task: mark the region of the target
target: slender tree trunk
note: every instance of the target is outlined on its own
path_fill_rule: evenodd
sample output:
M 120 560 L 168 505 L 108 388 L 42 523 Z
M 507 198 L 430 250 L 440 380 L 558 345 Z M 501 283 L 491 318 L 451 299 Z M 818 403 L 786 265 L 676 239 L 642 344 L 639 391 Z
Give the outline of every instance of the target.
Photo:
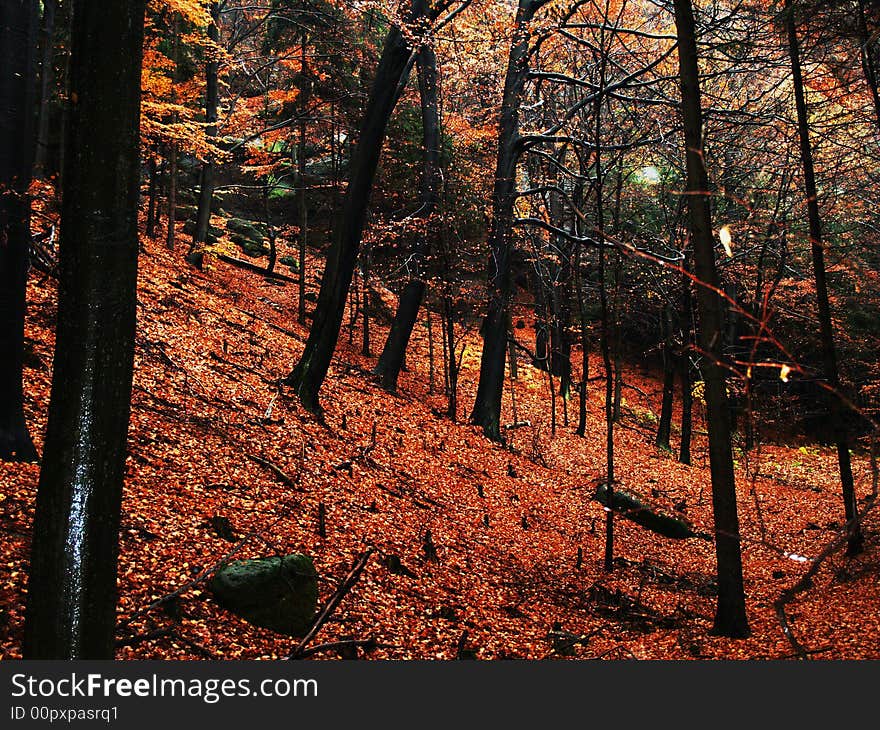
M 154 237 L 157 218 L 157 165 L 154 151 L 150 156 L 148 163 L 148 205 L 145 230 L 146 236 L 150 238 Z
M 387 35 L 362 123 L 357 148 L 352 159 L 350 177 L 341 213 L 334 229 L 333 239 L 328 254 L 312 326 L 301 358 L 285 381 L 286 385 L 294 387 L 304 407 L 315 413 L 320 414 L 318 394 L 329 367 L 337 343 L 347 298 L 358 256 L 371 192 L 388 122 L 411 66 L 411 51 L 407 40 L 399 28 L 393 27 Z M 424 0 L 414 0 L 408 23 L 424 14 Z
M 196 225 L 187 259 L 194 266 L 201 269 L 203 258 L 203 250 L 210 228 L 211 211 L 214 194 L 215 163 L 210 156 L 203 163 L 201 169 Z M 213 141 L 217 135 L 217 124 L 219 101 L 219 65 L 216 55 L 216 51 L 212 50 L 210 59 L 206 65 L 205 124 L 205 134 L 209 141 Z M 211 4 L 211 23 L 208 28 L 208 37 L 215 45 L 219 43 L 220 35 L 220 3 L 215 2 Z
M 368 242 L 361 250 L 362 266 L 362 297 L 361 301 L 362 319 L 362 345 L 361 354 L 366 357 L 371 357 L 370 334 L 370 311 L 371 309 L 369 279 L 371 272 L 371 247 Z
M 302 81 L 299 102 L 299 136 L 297 154 L 297 195 L 299 224 L 298 247 L 299 280 L 298 285 L 298 298 L 297 321 L 304 326 L 306 322 L 306 256 L 307 252 L 309 224 L 308 217 L 308 201 L 306 185 L 307 119 L 309 85 L 306 79 L 306 53 L 307 35 L 305 28 L 301 34 L 300 53 L 300 65 Z
M 671 451 L 670 441 L 674 399 L 674 389 L 676 370 L 676 358 L 673 352 L 671 313 L 668 304 L 661 313 L 661 330 L 663 338 L 663 352 L 662 356 L 663 368 L 663 384 L 661 410 L 655 442 L 657 447 L 666 451 Z
M 875 50 L 872 46 L 870 33 L 868 27 L 865 0 L 857 0 L 858 8 L 858 29 L 862 52 L 862 63 L 866 81 L 870 91 L 874 107 L 878 128 L 880 128 L 880 91 L 878 91 L 878 76 L 877 72 Z
M 438 232 L 435 216 L 439 202 L 442 179 L 440 167 L 440 123 L 436 56 L 432 47 L 425 45 L 420 49 L 417 61 L 417 70 L 421 102 L 423 137 L 423 162 L 419 216 L 424 222 L 424 228 L 418 232 L 415 238 L 408 263 L 409 278 L 400 296 L 397 309 L 384 346 L 374 372 L 379 376 L 380 385 L 388 391 L 395 391 L 407 348 L 425 293 L 425 260 L 430 251 Z
M 78 3 L 73 16 L 69 150 L 63 197 L 57 338 L 46 440 L 37 498 L 25 620 L 24 656 L 29 659 L 112 659 L 114 650 L 118 537 L 129 416 L 135 332 L 138 237 L 139 152 L 140 86 L 144 15 L 144 0 L 111 3 Z M 113 88 L 113 103 L 94 103 Z
M 718 598 L 713 633 L 738 639 L 750 634 L 746 616 L 735 480 L 731 447 L 731 435 L 722 348 L 723 340 L 723 306 L 718 291 L 719 284 L 712 233 L 708 178 L 703 156 L 702 129 L 703 125 L 699 83 L 698 60 L 693 11 L 690 0 L 674 0 L 681 87 L 681 105 L 686 151 L 687 195 L 697 288 L 700 345 L 705 357 L 704 374 L 706 394 L 717 566 Z
M 595 151 L 595 185 L 596 205 L 595 209 L 597 242 L 599 249 L 598 271 L 601 317 L 601 347 L 605 376 L 605 400 L 604 404 L 606 431 L 606 483 L 607 487 L 606 534 L 604 554 L 604 570 L 609 571 L 613 570 L 614 514 L 612 508 L 615 479 L 614 428 L 613 403 L 614 399 L 614 370 L 611 354 L 611 331 L 609 305 L 607 296 L 606 271 L 605 229 L 603 169 L 601 155 L 602 109 L 607 58 L 603 29 L 601 33 L 600 48 L 602 52 L 599 71 L 599 91 L 594 105 L 595 123 L 594 132 L 597 143 Z
M 173 250 L 175 246 L 176 234 L 176 218 L 179 146 L 176 140 L 169 144 L 169 175 L 168 180 L 166 244 L 167 249 Z M 173 74 L 173 82 L 177 82 L 179 69 L 179 49 L 180 35 L 179 28 L 180 20 L 179 16 L 175 11 L 172 29 L 172 54 L 175 67 Z M 172 102 L 177 103 L 176 91 L 172 85 Z M 172 125 L 178 121 L 176 111 L 172 115 Z
M 504 382 L 507 339 L 505 325 L 509 315 L 509 302 L 511 290 L 510 258 L 512 245 L 511 234 L 514 213 L 519 137 L 519 109 L 524 86 L 528 73 L 527 60 L 529 43 L 528 24 L 540 4 L 531 0 L 520 0 L 516 17 L 514 35 L 509 55 L 499 121 L 498 149 L 492 201 L 492 211 L 488 242 L 490 253 L 488 265 L 488 308 L 482 327 L 483 347 L 478 388 L 470 422 L 480 426 L 487 437 L 501 442 L 500 418 Z
M 267 178 L 263 191 L 263 212 L 269 245 L 269 254 L 266 269 L 266 274 L 272 274 L 275 268 L 277 259 L 277 243 L 275 231 L 272 220 L 269 201 L 270 191 L 270 186 Z
M 692 423 L 693 423 L 692 412 L 693 397 L 692 392 L 692 382 L 689 356 L 685 350 L 678 359 L 679 374 L 681 385 L 682 415 L 681 422 L 681 434 L 678 461 L 683 464 L 690 465 L 691 459 Z
M 787 30 L 798 122 L 801 158 L 803 170 L 808 220 L 820 331 L 821 351 L 825 380 L 830 391 L 824 394 L 837 451 L 846 520 L 851 521 L 858 515 L 849 446 L 840 394 L 840 384 L 824 256 L 824 244 L 809 129 L 809 125 L 799 53 L 799 44 L 792 1 L 786 0 L 785 6 Z M 862 551 L 863 538 L 860 526 L 856 525 L 848 542 L 848 554 L 853 555 Z
M 29 266 L 30 238 L 30 202 L 28 191 L 33 163 L 35 60 L 38 3 L 33 0 L 4 0 L 0 5 L 0 460 L 36 461 L 37 454 L 26 423 L 23 408 L 23 363 L 27 273 Z

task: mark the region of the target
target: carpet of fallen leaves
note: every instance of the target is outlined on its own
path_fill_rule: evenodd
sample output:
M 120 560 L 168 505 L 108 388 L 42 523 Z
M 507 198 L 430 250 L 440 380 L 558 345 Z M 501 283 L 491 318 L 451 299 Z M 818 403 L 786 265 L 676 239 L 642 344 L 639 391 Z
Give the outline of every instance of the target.
M 532 422 L 511 432 L 507 449 L 490 443 L 473 427 L 441 417 L 445 406 L 439 357 L 433 393 L 429 384 L 427 327 L 418 326 L 398 396 L 379 390 L 368 374 L 375 360 L 361 355 L 358 333 L 351 344 L 346 328 L 322 396 L 327 420 L 322 426 L 276 383 L 294 365 L 308 331 L 295 323 L 296 287 L 220 263 L 196 273 L 157 241 L 146 240 L 141 260 L 136 367 L 119 565 L 119 658 L 280 658 L 289 654 L 297 640 L 254 627 L 217 606 L 197 577 L 231 554 L 238 558 L 302 551 L 314 557 L 322 600 L 330 596 L 364 549 L 376 549 L 361 579 L 314 640 L 375 639 L 369 658 L 639 658 L 781 658 L 793 655 L 772 607 L 782 591 L 796 582 L 843 521 L 831 449 L 809 446 L 768 446 L 736 457 L 751 639 L 736 641 L 710 636 L 714 606 L 714 548 L 708 540 L 667 540 L 625 520 L 616 520 L 616 568 L 610 575 L 601 569 L 604 513 L 591 496 L 604 471 L 603 381 L 591 381 L 587 438 L 579 438 L 559 410 L 556 436 L 551 434 L 547 375 L 521 361 L 513 414 L 508 390 L 503 420 Z M 797 638 L 818 658 L 880 658 L 880 544 L 876 514 L 866 519 L 866 552 L 850 561 L 838 553 L 823 564 L 810 589 L 788 605 Z M 693 466 L 685 467 L 652 445 L 660 395 L 656 376 L 635 365 L 626 368 L 623 413 L 616 440 L 619 485 L 711 532 L 711 503 L 704 426 L 698 421 Z M 0 463 L 0 657 L 20 657 L 29 536 L 39 467 Z M 42 443 L 51 374 L 55 293 L 52 281 L 35 273 L 30 280 L 25 382 L 27 415 L 38 444 Z M 474 334 L 464 352 L 459 420 L 465 422 L 479 371 L 479 341 Z M 859 495 L 871 488 L 867 458 L 855 457 Z M 428 529 L 438 556 L 428 560 L 423 546 Z M 149 610 L 150 603 L 183 587 L 176 599 Z M 385 325 L 376 324 L 372 342 L 382 344 Z M 319 507 L 326 513 L 324 538 L 319 533 Z M 337 649 L 314 654 L 315 658 L 338 658 Z

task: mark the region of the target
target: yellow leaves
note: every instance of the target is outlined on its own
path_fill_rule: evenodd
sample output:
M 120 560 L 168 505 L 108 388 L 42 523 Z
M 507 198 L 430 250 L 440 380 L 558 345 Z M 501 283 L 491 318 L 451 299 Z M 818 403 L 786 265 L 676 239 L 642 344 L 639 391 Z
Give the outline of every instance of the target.
M 728 225 L 724 225 L 719 231 L 719 238 L 727 256 L 733 258 L 732 243 L 732 237 L 730 229 Z

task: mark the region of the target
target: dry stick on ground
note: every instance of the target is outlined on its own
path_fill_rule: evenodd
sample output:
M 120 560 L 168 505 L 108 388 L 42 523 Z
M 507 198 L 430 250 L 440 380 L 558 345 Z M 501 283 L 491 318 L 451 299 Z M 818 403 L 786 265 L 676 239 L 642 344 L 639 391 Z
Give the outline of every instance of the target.
M 392 644 L 379 643 L 372 637 L 365 640 L 344 640 L 316 645 L 301 652 L 297 658 L 304 659 L 321 652 L 351 648 L 361 648 L 368 652 L 378 648 L 400 648 Z
M 276 465 L 264 458 L 251 454 L 246 454 L 247 458 L 269 469 L 282 483 L 291 488 L 298 491 L 303 491 L 299 485 L 298 481 L 288 475 Z
M 291 659 L 299 659 L 303 657 L 306 648 L 330 617 L 335 609 L 356 583 L 374 552 L 374 548 L 368 548 L 359 558 L 352 569 L 331 597 L 315 620 L 311 628 L 299 644 L 287 658 Z
M 774 603 L 774 609 L 783 631 L 798 658 L 806 659 L 809 654 L 814 653 L 805 648 L 796 637 L 787 616 L 785 608 L 798 594 L 807 590 L 813 585 L 813 579 L 826 559 L 833 554 L 846 543 L 871 509 L 877 504 L 876 490 L 868 499 L 863 510 L 845 525 L 825 547 L 813 561 L 810 567 L 796 583 L 783 591 Z

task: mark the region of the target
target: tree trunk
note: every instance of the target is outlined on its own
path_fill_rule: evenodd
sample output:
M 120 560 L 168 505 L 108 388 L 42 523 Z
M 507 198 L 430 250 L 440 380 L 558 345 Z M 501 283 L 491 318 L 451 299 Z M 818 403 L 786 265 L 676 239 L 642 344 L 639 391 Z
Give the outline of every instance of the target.
M 23 347 L 27 275 L 29 264 L 30 236 L 30 203 L 28 192 L 33 162 L 35 61 L 38 4 L 33 0 L 4 0 L 0 7 L 0 460 L 36 461 L 37 454 L 28 430 L 23 411 Z
M 52 86 L 54 79 L 54 41 L 57 0 L 43 0 L 43 13 L 41 33 L 40 96 L 36 146 L 34 164 L 34 177 L 40 179 L 48 177 L 48 156 Z
M 419 216 L 425 223 L 424 228 L 418 232 L 413 243 L 408 265 L 409 278 L 400 296 L 397 309 L 381 354 L 374 371 L 379 377 L 380 384 L 388 391 L 395 391 L 407 348 L 425 293 L 424 264 L 437 233 L 437 226 L 434 217 L 437 211 L 442 181 L 440 167 L 440 124 L 437 77 L 437 65 L 435 52 L 428 44 L 420 49 L 417 61 L 417 70 L 420 94 L 423 131 L 423 164 Z
M 507 340 L 506 323 L 508 319 L 511 284 L 510 260 L 512 247 L 511 234 L 514 212 L 519 135 L 519 109 L 524 86 L 528 73 L 527 61 L 529 40 L 528 25 L 538 5 L 531 0 L 520 0 L 516 17 L 514 34 L 508 60 L 499 123 L 498 149 L 493 191 L 491 220 L 488 241 L 490 253 L 488 265 L 488 308 L 482 327 L 483 347 L 478 388 L 470 422 L 480 426 L 487 437 L 501 442 L 500 419 L 504 381 Z
M 734 638 L 746 637 L 750 633 L 746 616 L 735 480 L 731 447 L 731 435 L 724 368 L 722 363 L 723 327 L 723 306 L 718 291 L 719 283 L 712 235 L 708 177 L 704 162 L 702 138 L 702 112 L 700 98 L 698 60 L 693 11 L 690 0 L 674 0 L 681 87 L 681 105 L 686 151 L 687 195 L 697 288 L 700 344 L 706 359 L 704 369 L 709 437 L 709 449 L 717 565 L 718 598 L 713 633 Z
M 306 257 L 308 241 L 308 202 L 305 178 L 306 174 L 307 114 L 308 83 L 305 78 L 306 70 L 306 45 L 307 35 L 305 29 L 301 33 L 300 56 L 300 65 L 302 80 L 299 102 L 299 140 L 297 152 L 297 195 L 299 218 L 298 253 L 299 274 L 297 319 L 300 324 L 306 324 Z
M 194 266 L 201 268 L 203 257 L 203 250 L 209 232 L 214 189 L 215 163 L 210 157 L 202 163 L 197 218 L 191 246 L 186 259 Z M 214 50 L 206 66 L 205 119 L 206 123 L 205 134 L 209 141 L 213 141 L 217 134 L 217 123 L 219 100 L 219 85 L 218 81 L 219 65 Z M 208 38 L 215 44 L 219 43 L 220 4 L 214 1 L 211 5 L 211 23 L 208 28 Z
M 824 257 L 824 246 L 808 121 L 793 4 L 790 0 L 786 0 L 785 6 L 787 30 L 798 122 L 798 129 L 806 199 L 809 231 L 815 282 L 824 377 L 829 391 L 824 394 L 837 451 L 846 520 L 851 521 L 857 516 L 857 508 L 849 447 L 840 394 L 840 384 Z M 861 551 L 863 542 L 860 526 L 856 525 L 848 542 L 847 554 L 854 555 Z
M 57 339 L 44 459 L 39 482 L 30 566 L 23 654 L 28 659 L 112 659 L 114 651 L 118 538 L 130 403 L 135 331 L 138 237 L 139 151 L 140 87 L 144 13 L 144 0 L 113 3 L 78 3 L 74 13 L 71 67 L 71 106 L 61 232 Z M 113 88 L 113 103 L 95 103 Z
M 175 246 L 176 234 L 176 217 L 178 174 L 178 164 L 179 146 L 176 140 L 169 144 L 169 160 L 166 233 L 166 246 L 168 250 L 173 250 Z M 175 12 L 172 28 L 172 60 L 175 65 L 172 77 L 172 88 L 171 97 L 172 103 L 177 103 L 176 91 L 173 84 L 178 80 L 179 68 L 179 50 L 180 34 L 179 30 L 180 20 L 179 14 Z M 178 121 L 176 111 L 172 115 L 172 125 Z
M 318 394 L 327 372 L 337 343 L 347 298 L 358 256 L 371 192 L 388 122 L 411 65 L 411 51 L 407 40 L 399 28 L 393 27 L 387 35 L 361 126 L 357 148 L 352 158 L 350 177 L 341 213 L 334 228 L 333 239 L 328 254 L 312 326 L 301 358 L 284 382 L 295 389 L 304 407 L 315 413 L 320 413 Z M 408 22 L 423 15 L 424 0 L 414 0 Z
M 674 399 L 674 389 L 676 369 L 676 359 L 673 353 L 671 311 L 666 305 L 661 313 L 661 330 L 663 338 L 663 351 L 662 355 L 663 369 L 663 384 L 661 410 L 655 442 L 657 447 L 666 451 L 671 451 L 670 441 Z
M 158 179 L 156 157 L 154 152 L 151 152 L 148 164 L 148 204 L 145 231 L 147 237 L 152 238 L 155 233 L 155 228 L 157 220 L 157 197 Z

